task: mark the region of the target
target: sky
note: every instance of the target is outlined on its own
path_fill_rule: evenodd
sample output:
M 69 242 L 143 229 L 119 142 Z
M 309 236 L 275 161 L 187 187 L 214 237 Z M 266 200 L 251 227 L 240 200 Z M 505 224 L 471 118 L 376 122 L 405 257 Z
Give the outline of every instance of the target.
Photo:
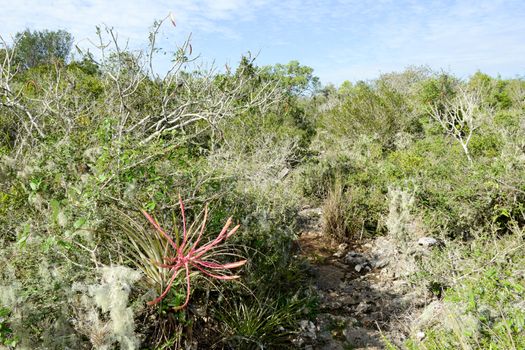
M 382 0 L 369 1 L 365 0 L 153 0 L 0 0 L 0 35 L 7 39 L 26 28 L 34 30 L 66 30 L 73 34 L 76 44 L 83 48 L 93 47 L 88 39 L 96 40 L 95 25 L 112 26 L 122 40 L 128 40 L 131 48 L 144 47 L 148 40 L 148 31 L 154 20 L 164 18 L 171 13 L 176 22 L 176 28 L 169 24 L 163 27 L 159 42 L 162 49 L 173 50 L 191 34 L 194 55 L 199 55 L 201 60 L 221 67 L 225 64 L 235 67 L 242 55 L 250 52 L 257 55 L 256 63 L 262 65 L 288 62 L 294 60 L 311 67 L 324 84 L 373 79 L 384 73 L 400 71 L 409 66 L 425 65 L 435 70 L 443 70 L 465 78 L 479 70 L 494 76 L 498 74 L 505 78 L 521 77 L 525 75 L 525 0 L 429 1 L 403 0 L 394 1 Z

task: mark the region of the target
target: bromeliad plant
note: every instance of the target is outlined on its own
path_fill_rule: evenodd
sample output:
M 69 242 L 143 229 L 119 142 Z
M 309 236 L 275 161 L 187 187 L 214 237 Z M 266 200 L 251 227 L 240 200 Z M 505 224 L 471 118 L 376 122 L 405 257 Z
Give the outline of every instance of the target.
M 152 305 L 156 304 L 163 300 L 169 292 L 174 282 L 181 273 L 185 272 L 186 288 L 186 298 L 184 304 L 174 308 L 178 310 L 185 308 L 188 304 L 190 296 L 192 276 L 199 274 L 204 274 L 205 276 L 221 280 L 231 280 L 239 278 L 239 276 L 229 274 L 230 270 L 241 266 L 247 263 L 245 259 L 230 263 L 221 264 L 217 260 L 218 257 L 231 254 L 224 250 L 216 249 L 219 245 L 234 234 L 239 229 L 240 225 L 228 230 L 232 223 L 231 217 L 229 218 L 221 231 L 215 239 L 203 245 L 199 246 L 205 230 L 208 213 L 207 206 L 204 211 L 204 217 L 198 234 L 193 224 L 188 231 L 187 229 L 185 213 L 183 201 L 179 195 L 179 202 L 182 218 L 183 233 L 181 243 L 178 234 L 176 234 L 176 241 L 160 227 L 156 220 L 149 215 L 146 211 L 142 210 L 143 214 L 156 230 L 161 235 L 168 241 L 169 245 L 164 251 L 168 254 L 163 257 L 163 261 L 151 261 L 156 265 L 161 268 L 169 270 L 170 277 L 164 290 L 158 297 L 147 304 Z M 190 272 L 193 268 L 197 271 Z M 210 270 L 214 270 L 213 274 Z

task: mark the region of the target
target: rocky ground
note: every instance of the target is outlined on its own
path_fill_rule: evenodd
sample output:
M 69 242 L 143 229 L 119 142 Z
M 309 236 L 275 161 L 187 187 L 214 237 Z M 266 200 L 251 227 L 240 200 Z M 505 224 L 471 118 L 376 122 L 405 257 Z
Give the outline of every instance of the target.
M 433 301 L 432 295 L 422 288 L 416 288 L 408 282 L 408 276 L 415 271 L 417 257 L 425 254 L 429 247 L 437 243 L 426 237 L 401 249 L 392 238 L 382 237 L 371 240 L 364 239 L 352 244 L 338 244 L 322 234 L 320 225 L 321 211 L 316 208 L 308 208 L 299 213 L 303 229 L 299 239 L 300 254 L 308 260 L 316 291 L 319 296 L 319 314 L 314 321 L 305 320 L 301 321 L 302 332 L 296 340 L 297 348 L 308 349 L 385 349 L 388 343 L 400 346 L 409 334 L 418 336 L 417 321 L 424 307 Z

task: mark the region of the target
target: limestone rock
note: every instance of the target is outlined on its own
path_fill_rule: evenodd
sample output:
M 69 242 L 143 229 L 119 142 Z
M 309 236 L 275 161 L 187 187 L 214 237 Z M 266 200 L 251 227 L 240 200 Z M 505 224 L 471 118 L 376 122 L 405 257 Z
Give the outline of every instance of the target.
M 419 245 L 426 248 L 432 247 L 438 245 L 439 245 L 440 242 L 436 239 L 432 237 L 421 237 L 418 241 L 418 245 Z

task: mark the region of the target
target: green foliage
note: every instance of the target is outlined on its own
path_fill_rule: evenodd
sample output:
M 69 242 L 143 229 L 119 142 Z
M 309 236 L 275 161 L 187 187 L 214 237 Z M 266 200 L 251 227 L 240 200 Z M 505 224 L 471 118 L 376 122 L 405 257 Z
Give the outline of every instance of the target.
M 377 234 L 381 231 L 380 221 L 386 210 L 385 201 L 385 194 L 373 186 L 363 186 L 357 183 L 353 183 L 352 186 L 344 187 L 340 179 L 335 181 L 334 187 L 325 200 L 323 204 L 323 232 L 337 240 L 349 242 L 360 239 L 366 236 Z
M 437 253 L 423 267 L 435 277 L 439 276 L 442 282 L 450 286 L 445 292 L 443 301 L 448 307 L 448 314 L 435 325 L 423 331 L 427 334 L 422 342 L 411 341 L 407 343 L 409 349 L 466 349 L 470 348 L 485 349 L 521 349 L 525 344 L 524 330 L 525 324 L 525 310 L 522 305 L 525 294 L 525 278 L 520 274 L 515 273 L 524 262 L 520 251 L 523 246 L 523 232 L 518 229 L 502 240 L 494 240 L 490 235 L 478 237 L 466 245 L 450 247 L 445 251 Z M 462 264 L 458 264 L 449 257 L 462 257 Z M 466 326 L 466 319 L 471 326 Z
M 479 88 L 483 89 L 485 102 L 491 107 L 499 109 L 508 109 L 512 106 L 512 102 L 511 98 L 509 94 L 508 86 L 509 82 L 498 78 L 495 79 L 486 74 L 484 74 L 478 71 L 474 75 L 470 77 L 469 86 L 473 88 Z
M 456 78 L 448 74 L 443 73 L 436 77 L 423 81 L 420 90 L 419 94 L 419 98 L 421 102 L 428 105 L 433 104 L 439 105 L 443 103 L 455 95 L 458 82 Z
M 68 58 L 70 53 L 73 41 L 72 35 L 64 30 L 52 31 L 45 30 L 41 31 L 32 31 L 27 29 L 14 35 L 17 43 L 16 52 L 16 60 L 23 68 L 27 69 L 41 65 L 53 63 L 55 61 L 65 62 Z
M 294 95 L 314 94 L 319 90 L 320 86 L 319 78 L 313 75 L 313 69 L 307 66 L 303 66 L 297 61 L 294 60 L 285 65 L 281 64 L 276 64 L 272 66 L 267 66 L 262 68 L 262 75 L 270 77 L 273 79 L 277 79 L 282 86 L 290 93 Z
M 220 319 L 223 329 L 224 342 L 233 348 L 252 349 L 268 348 L 277 349 L 285 349 L 290 347 L 289 340 L 291 335 L 293 335 L 296 321 L 302 314 L 304 307 L 305 300 L 296 300 L 283 303 L 270 297 L 269 299 L 261 301 L 248 301 L 242 300 L 238 303 L 223 310 Z
M 352 218 L 348 216 L 347 208 L 350 198 L 344 195 L 343 188 L 340 180 L 336 180 L 333 190 L 328 195 L 323 205 L 323 229 L 324 233 L 340 240 L 344 240 L 348 237 L 349 226 L 352 222 Z
M 341 97 L 341 102 L 334 108 L 320 118 L 320 128 L 326 130 L 327 134 L 337 137 L 344 137 L 352 140 L 364 135 L 376 136 L 380 141 L 384 149 L 395 149 L 395 137 L 397 133 L 408 128 L 413 121 L 412 108 L 405 97 L 383 81 L 379 81 L 375 84 L 360 82 L 350 88 L 345 87 Z
M 478 157 L 496 158 L 500 154 L 503 143 L 500 136 L 496 133 L 487 132 L 482 135 L 475 135 L 472 139 L 470 146 L 470 150 L 473 156 Z
M 165 77 L 156 74 L 145 53 L 116 50 L 114 41 L 97 63 L 89 53 L 66 65 L 72 38 L 64 32 L 26 32 L 19 34 L 18 59 L 25 66 L 7 82 L 16 99 L 0 91 L 0 264 L 8 267 L 0 272 L 0 345 L 34 348 L 90 347 L 94 328 L 107 331 L 117 318 L 106 305 L 89 303 L 97 293 L 72 289 L 72 284 L 86 286 L 123 285 L 126 303 L 118 308 L 126 317 L 126 331 L 118 336 L 145 347 L 180 347 L 196 338 L 204 343 L 219 339 L 230 347 L 288 347 L 300 320 L 311 316 L 313 300 L 309 294 L 306 270 L 294 256 L 293 242 L 297 234 L 297 211 L 305 204 L 324 205 L 324 230 L 335 239 L 354 241 L 362 236 L 386 233 L 408 242 L 421 232 L 447 240 L 452 249 L 437 255 L 433 266 L 422 266 L 418 280 L 452 303 L 483 322 L 482 332 L 476 337 L 458 338 L 453 329 L 431 329 L 425 341 L 427 346 L 457 346 L 459 340 L 494 348 L 519 348 L 522 344 L 523 313 L 511 305 L 523 296 L 523 283 L 516 272 L 523 261 L 517 254 L 487 255 L 489 251 L 503 252 L 519 241 L 525 221 L 523 81 L 494 78 L 478 73 L 467 82 L 419 67 L 384 75 L 373 81 L 321 87 L 311 68 L 295 62 L 259 68 L 251 57 L 242 57 L 239 66 L 219 73 L 202 69 L 188 70 L 191 52 L 188 41 L 173 53 L 173 68 Z M 192 297 L 185 312 L 172 310 L 186 302 L 185 278 L 175 279 L 162 307 L 155 311 L 144 305 L 164 291 L 172 274 L 151 262 L 165 263 L 166 237 L 146 229 L 147 222 L 136 217 L 140 208 L 155 213 L 161 223 L 173 221 L 172 212 L 178 204 L 177 192 L 186 199 L 188 222 L 199 221 L 199 208 L 213 207 L 207 224 L 212 240 L 230 216 L 243 227 L 230 239 L 248 261 L 241 276 L 242 284 L 207 284 L 192 274 Z M 466 161 L 461 148 L 429 114 L 429 107 L 443 108 L 458 91 L 482 91 L 478 127 L 469 145 L 473 163 Z M 115 265 L 145 273 L 136 283 L 101 281 L 99 267 Z M 446 260 L 451 255 L 471 264 L 457 273 L 458 265 Z M 102 40 L 111 42 L 113 31 L 99 29 Z M 482 304 L 497 312 L 487 320 Z M 99 344 L 113 344 L 119 339 L 109 338 Z M 490 239 L 479 236 L 479 232 L 492 232 Z M 155 55 L 162 51 L 149 47 Z
M 16 347 L 18 340 L 13 334 L 13 330 L 9 327 L 9 323 L 8 323 L 11 312 L 8 308 L 0 307 L 0 345 L 11 347 Z
M 336 177 L 344 173 L 351 171 L 351 167 L 345 159 L 339 159 L 334 161 L 328 161 L 310 160 L 306 162 L 297 170 L 295 183 L 303 195 L 311 201 L 316 202 L 327 197 L 332 190 L 336 180 Z

